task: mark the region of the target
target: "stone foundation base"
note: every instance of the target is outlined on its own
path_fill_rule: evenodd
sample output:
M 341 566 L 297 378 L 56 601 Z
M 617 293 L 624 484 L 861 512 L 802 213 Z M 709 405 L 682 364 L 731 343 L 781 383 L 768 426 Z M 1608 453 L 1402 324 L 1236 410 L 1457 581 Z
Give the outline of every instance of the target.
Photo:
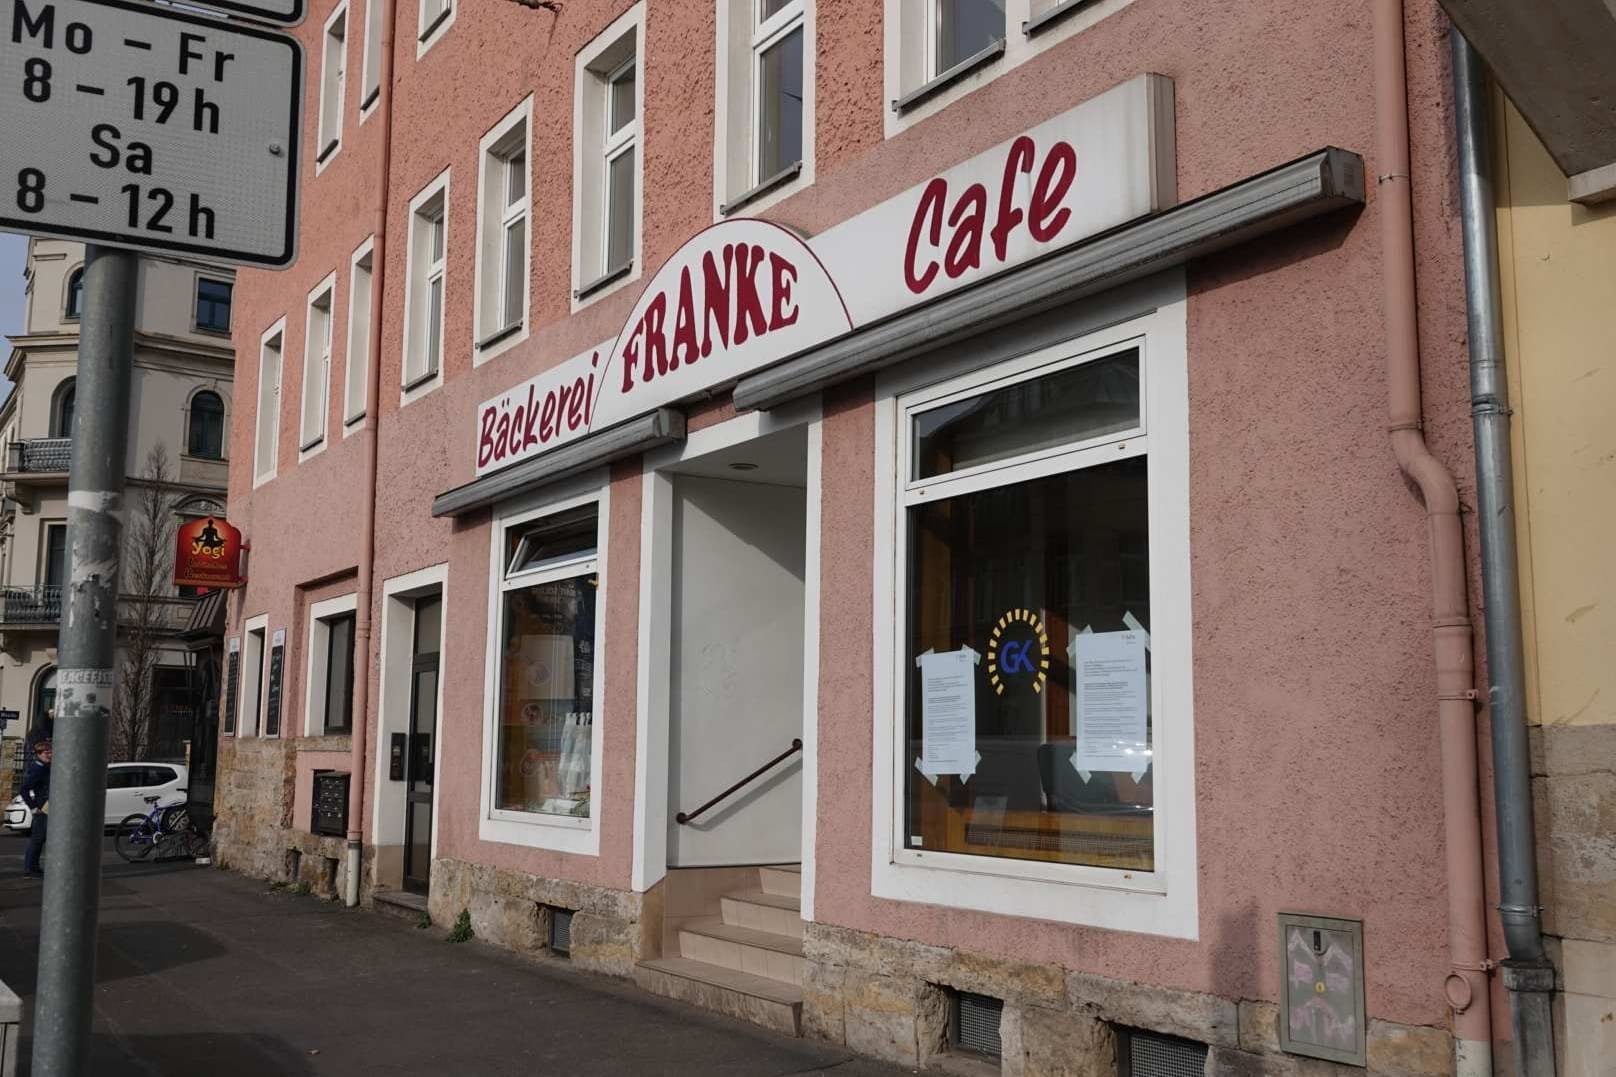
M 1276 1005 L 1149 986 L 820 924 L 805 924 L 804 1034 L 844 1045 L 854 1051 L 912 1067 L 947 1070 L 972 1068 L 948 1053 L 949 987 L 1002 999 L 1003 1077 L 1113 1077 L 1117 1073 L 1118 1027 L 1159 1032 L 1209 1044 L 1207 1077 L 1425 1077 L 1452 1077 L 1452 1041 L 1446 1030 L 1370 1021 L 1367 1070 L 1283 1054 L 1278 1045 Z
M 652 938 L 660 931 L 659 890 L 644 895 L 597 886 L 542 878 L 488 866 L 440 858 L 432 863 L 429 910 L 433 924 L 449 928 L 463 909 L 468 912 L 476 937 L 520 952 L 541 953 L 548 951 L 551 908 L 572 910 L 569 958 L 574 966 L 622 978 L 632 978 L 637 961 L 656 954 Z

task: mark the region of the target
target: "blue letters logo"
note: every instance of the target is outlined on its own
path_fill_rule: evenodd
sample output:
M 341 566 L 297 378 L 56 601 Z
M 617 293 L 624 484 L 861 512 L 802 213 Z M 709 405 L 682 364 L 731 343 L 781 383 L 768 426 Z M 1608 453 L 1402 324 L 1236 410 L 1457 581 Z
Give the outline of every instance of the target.
M 1044 625 L 1036 612 L 1025 607 L 1008 611 L 998 619 L 991 633 L 988 648 L 988 675 L 996 694 L 1003 695 L 1007 685 L 1029 685 L 1035 694 L 1040 693 L 1047 680 L 1049 665 L 1049 643 Z M 1025 677 L 1026 680 L 1009 681 L 1013 677 Z

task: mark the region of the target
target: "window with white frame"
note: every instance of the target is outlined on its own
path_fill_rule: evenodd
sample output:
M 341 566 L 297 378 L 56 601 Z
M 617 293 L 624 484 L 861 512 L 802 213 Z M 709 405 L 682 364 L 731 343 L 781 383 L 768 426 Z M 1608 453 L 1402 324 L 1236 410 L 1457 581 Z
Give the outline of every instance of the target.
M 366 12 L 362 50 L 362 80 L 360 106 L 361 118 L 372 108 L 380 97 L 381 67 L 380 41 L 383 27 L 382 20 L 385 0 L 365 0 Z
M 301 453 L 307 453 L 321 445 L 325 438 L 333 336 L 335 275 L 331 274 L 308 297 L 302 390 L 299 448 Z
M 367 239 L 354 253 L 350 262 L 350 295 L 345 363 L 343 422 L 345 427 L 352 427 L 365 417 L 367 408 L 368 378 L 373 292 L 374 237 Z
M 305 723 L 307 736 L 346 734 L 352 731 L 352 694 L 355 662 L 354 639 L 356 595 L 351 594 L 311 604 L 307 645 L 308 665 L 306 679 Z
M 256 415 L 254 468 L 255 484 L 274 477 L 277 467 L 280 390 L 285 319 L 283 319 L 263 335 L 261 341 Z
M 496 606 L 497 643 L 491 642 L 494 667 L 492 773 L 489 804 L 492 813 L 589 819 L 592 811 L 595 702 L 600 671 L 596 658 L 603 603 L 599 602 L 602 515 L 599 502 L 591 499 L 563 509 L 506 524 L 495 530 L 501 567 Z
M 267 615 L 261 615 L 244 622 L 244 643 L 241 658 L 241 690 L 237 704 L 239 712 L 236 728 L 241 737 L 258 736 L 263 703 L 267 655 L 266 641 L 267 633 Z
M 418 59 L 440 39 L 454 21 L 456 6 L 455 0 L 420 0 L 418 9 L 417 52 Z
M 532 100 L 527 99 L 484 136 L 481 146 L 479 184 L 479 227 L 476 294 L 477 360 L 487 359 L 496 345 L 514 343 L 526 325 L 529 293 L 529 233 L 530 121 Z
M 403 370 L 404 388 L 407 392 L 435 379 L 440 371 L 442 354 L 449 175 L 446 171 L 411 202 L 407 276 L 407 331 Z
M 319 113 L 317 166 L 324 167 L 340 148 L 345 86 L 347 8 L 345 4 L 338 7 L 327 20 L 323 33 L 322 68 Z
M 813 133 L 809 91 L 812 83 L 812 0 L 721 0 L 719 14 L 717 135 L 719 142 L 717 167 L 721 213 L 728 214 L 786 186 L 807 171 Z
M 643 3 L 619 18 L 607 32 L 579 54 L 575 146 L 575 298 L 579 300 L 602 291 L 610 284 L 631 278 L 637 256 L 640 208 L 640 145 L 642 96 L 638 53 L 643 24 Z
M 1078 321 L 1111 327 L 1017 355 L 1013 333 L 991 346 L 1010 358 L 973 370 L 969 353 L 941 356 L 887 376 L 878 394 L 877 453 L 890 461 L 876 496 L 893 507 L 876 540 L 895 549 L 890 563 L 877 562 L 878 766 L 891 784 L 878 788 L 872 890 L 879 896 L 944 904 L 1169 935 L 1195 935 L 1196 921 L 1188 550 L 1188 423 L 1181 277 L 1081 313 L 1050 316 L 1020 338 L 1045 340 Z

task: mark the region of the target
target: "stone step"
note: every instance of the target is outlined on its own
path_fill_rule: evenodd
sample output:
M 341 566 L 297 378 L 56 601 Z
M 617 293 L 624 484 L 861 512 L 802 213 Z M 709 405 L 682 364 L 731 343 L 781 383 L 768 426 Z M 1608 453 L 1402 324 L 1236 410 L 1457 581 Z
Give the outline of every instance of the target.
M 776 865 L 760 867 L 761 889 L 767 893 L 796 897 L 800 897 L 802 881 L 800 865 Z
M 750 890 L 723 895 L 720 900 L 722 919 L 725 924 L 801 939 L 803 932 L 799 898 L 787 895 L 770 894 L 760 890 Z
M 679 933 L 680 956 L 764 977 L 799 986 L 803 976 L 803 943 L 799 938 L 725 924 L 721 919 L 714 917 L 692 921 L 681 926 Z
M 418 925 L 421 917 L 429 914 L 427 896 L 408 891 L 378 888 L 372 892 L 373 911 L 406 920 L 413 925 Z
M 682 957 L 640 961 L 635 970 L 635 982 L 645 990 L 758 1024 L 792 1036 L 801 1036 L 801 988 L 777 980 Z

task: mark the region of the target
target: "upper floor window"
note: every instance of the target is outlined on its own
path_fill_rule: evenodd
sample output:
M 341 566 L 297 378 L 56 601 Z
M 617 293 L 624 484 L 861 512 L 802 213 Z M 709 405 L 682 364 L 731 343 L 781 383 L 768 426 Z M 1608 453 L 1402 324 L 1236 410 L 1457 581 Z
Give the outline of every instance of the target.
M 1003 42 L 1006 35 L 1005 0 L 931 0 L 927 5 L 930 23 L 925 37 L 929 49 L 927 72 L 928 78 L 936 78 Z
M 284 318 L 263 335 L 261 342 L 256 419 L 254 464 L 255 486 L 274 477 L 277 469 L 280 389 L 285 322 Z
M 449 171 L 443 173 L 412 200 L 409 221 L 410 232 L 407 253 L 406 335 L 402 376 L 405 393 L 435 379 L 440 373 L 445 302 L 445 260 L 447 245 L 447 211 L 449 192 Z
M 526 323 L 529 288 L 529 120 L 532 102 L 529 98 L 483 137 L 481 148 L 476 306 L 478 362 L 491 357 L 494 348 L 515 343 Z
M 638 75 L 638 43 L 643 23 L 643 3 L 619 18 L 608 31 L 579 54 L 575 215 L 575 298 L 581 300 L 631 276 L 636 258 L 640 209 L 640 176 L 641 90 Z
M 418 11 L 418 34 L 417 55 L 418 59 L 439 40 L 453 23 L 455 15 L 455 0 L 420 0 Z
M 76 399 L 76 380 L 70 377 L 62 382 L 55 391 L 51 415 L 51 437 L 71 437 Z
M 340 146 L 345 82 L 347 7 L 342 4 L 327 20 L 323 36 L 322 73 L 320 92 L 317 171 L 324 167 L 336 153 Z
M 360 111 L 361 119 L 370 111 L 380 97 L 381 67 L 380 43 L 384 0 L 366 0 L 366 14 L 362 52 L 362 78 Z
M 73 270 L 67 279 L 66 298 L 64 313 L 65 319 L 76 319 L 81 317 L 83 297 L 83 266 Z
M 302 390 L 299 448 L 301 453 L 307 453 L 321 445 L 325 436 L 333 339 L 335 276 L 334 272 L 317 286 L 308 299 Z
M 188 414 L 187 455 L 209 459 L 222 459 L 224 438 L 224 407 L 220 395 L 210 390 L 203 390 L 193 396 Z
M 346 348 L 343 423 L 350 430 L 365 416 L 367 408 L 368 378 L 372 308 L 374 239 L 369 237 L 353 254 L 350 263 L 350 294 Z
M 728 214 L 786 186 L 807 171 L 811 130 L 809 95 L 812 79 L 812 0 L 722 0 L 720 14 L 718 52 L 718 176 L 721 214 Z
M 233 283 L 198 277 L 196 299 L 196 326 L 200 329 L 219 332 L 229 332 L 233 290 Z

